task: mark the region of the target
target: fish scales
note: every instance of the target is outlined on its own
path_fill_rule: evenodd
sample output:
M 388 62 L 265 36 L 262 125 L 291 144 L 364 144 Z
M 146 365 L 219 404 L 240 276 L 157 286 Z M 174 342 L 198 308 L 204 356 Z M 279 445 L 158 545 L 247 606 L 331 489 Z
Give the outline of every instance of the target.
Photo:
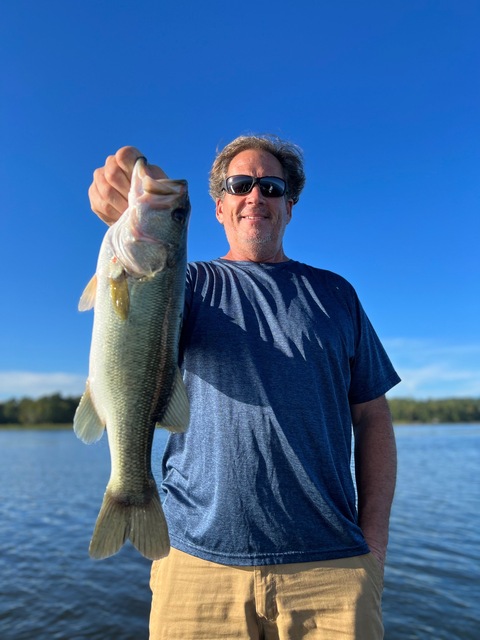
M 144 175 L 143 160 L 138 160 L 134 168 L 127 212 L 106 233 L 99 255 L 96 275 L 83 294 L 79 305 L 82 310 L 94 306 L 95 310 L 87 385 L 74 419 L 74 431 L 86 443 L 96 442 L 107 429 L 111 461 L 111 473 L 90 546 L 90 556 L 103 558 L 115 554 L 128 538 L 145 557 L 155 559 L 167 555 L 169 548 L 168 532 L 151 466 L 151 449 L 156 424 L 177 432 L 187 429 L 189 417 L 188 401 L 178 365 L 178 344 L 184 300 L 186 261 L 186 237 L 190 208 L 185 181 L 154 180 Z

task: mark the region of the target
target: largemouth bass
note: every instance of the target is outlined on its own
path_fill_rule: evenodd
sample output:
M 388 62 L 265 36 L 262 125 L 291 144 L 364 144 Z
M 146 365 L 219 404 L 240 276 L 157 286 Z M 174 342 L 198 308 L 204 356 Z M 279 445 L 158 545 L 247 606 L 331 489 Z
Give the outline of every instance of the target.
M 155 426 L 162 426 L 173 431 L 185 431 L 189 421 L 189 403 L 178 365 L 178 344 L 184 302 L 187 228 L 190 210 L 186 181 L 165 179 L 155 180 L 144 174 L 144 159 L 138 159 L 133 172 L 127 210 L 115 224 L 108 229 L 101 246 L 96 273 L 82 295 L 79 310 L 95 307 L 88 380 L 74 419 L 74 432 L 84 443 L 94 443 L 107 430 L 111 461 L 111 473 L 89 548 L 90 555 L 95 558 L 104 558 L 117 553 L 127 539 L 147 558 L 157 559 L 168 554 L 170 546 L 167 526 L 151 468 L 151 452 Z

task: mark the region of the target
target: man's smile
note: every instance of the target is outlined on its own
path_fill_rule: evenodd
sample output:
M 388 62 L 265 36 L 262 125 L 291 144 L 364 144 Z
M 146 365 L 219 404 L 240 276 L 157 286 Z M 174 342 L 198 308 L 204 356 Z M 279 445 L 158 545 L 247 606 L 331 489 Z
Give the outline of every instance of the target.
M 244 212 L 239 215 L 239 218 L 242 219 L 256 220 L 263 219 L 269 219 L 270 215 L 269 214 L 265 212 L 252 211 L 250 212 Z

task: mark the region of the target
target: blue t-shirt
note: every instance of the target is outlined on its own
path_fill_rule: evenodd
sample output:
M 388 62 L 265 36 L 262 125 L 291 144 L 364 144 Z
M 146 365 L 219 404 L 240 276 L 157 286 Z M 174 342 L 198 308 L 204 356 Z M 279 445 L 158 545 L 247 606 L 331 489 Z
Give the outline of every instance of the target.
M 351 471 L 351 403 L 362 403 L 380 396 L 400 381 L 359 302 L 353 287 L 341 276 L 291 260 L 279 263 L 219 261 L 189 263 L 180 362 L 190 402 L 191 419 L 187 433 L 170 435 L 163 461 L 164 506 L 173 547 L 207 560 L 230 565 L 257 565 L 314 561 L 360 555 L 369 551 L 357 522 L 354 486 Z

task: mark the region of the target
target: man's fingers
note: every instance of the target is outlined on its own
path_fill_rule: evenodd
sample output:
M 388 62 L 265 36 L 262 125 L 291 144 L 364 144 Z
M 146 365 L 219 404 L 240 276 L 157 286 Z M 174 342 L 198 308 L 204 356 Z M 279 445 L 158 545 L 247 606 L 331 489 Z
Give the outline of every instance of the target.
M 134 159 L 132 163 L 119 163 L 116 155 L 107 156 L 103 170 L 103 180 L 101 180 L 101 191 L 107 193 L 108 186 L 121 195 L 126 200 L 130 187 L 131 177 L 135 161 Z
M 121 168 L 127 177 L 129 182 L 131 177 L 136 160 L 140 157 L 144 157 L 143 153 L 135 147 L 131 146 L 126 146 L 119 149 L 114 156 L 110 156 L 107 158 L 107 162 L 111 159 L 114 164 Z
M 92 210 L 105 222 L 111 225 L 123 214 L 128 205 L 128 197 L 133 169 L 138 158 L 144 156 L 136 147 L 126 146 L 120 149 L 113 155 L 108 156 L 103 167 L 96 170 L 93 175 L 93 182 L 88 191 Z M 159 166 L 146 164 L 144 173 L 154 179 L 163 179 L 168 177 Z
M 127 204 L 128 188 L 125 196 L 115 188 L 105 179 L 104 171 L 102 167 L 94 172 L 94 180 L 88 191 L 92 210 L 105 222 L 111 225 L 116 221 L 127 208 Z

